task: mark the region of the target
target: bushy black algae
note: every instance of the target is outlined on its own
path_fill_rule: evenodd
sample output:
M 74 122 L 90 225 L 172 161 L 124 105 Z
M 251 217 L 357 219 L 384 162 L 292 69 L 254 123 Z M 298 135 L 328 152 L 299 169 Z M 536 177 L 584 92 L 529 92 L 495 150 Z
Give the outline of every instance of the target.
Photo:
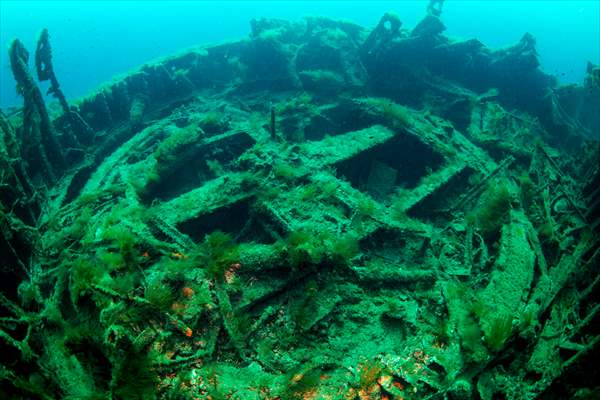
M 249 40 L 199 48 L 146 65 L 70 105 L 58 91 L 47 30 L 41 35 L 36 56 L 39 80 L 50 80 L 64 112 L 49 112 L 27 66 L 28 55 L 21 42 L 12 43 L 9 60 L 24 101 L 23 113 L 0 114 L 0 253 L 3 290 L 0 296 L 0 398 L 144 399 L 494 399 L 576 398 L 597 389 L 598 372 L 592 361 L 598 350 L 595 298 L 598 270 L 598 171 L 600 119 L 595 65 L 590 67 L 586 86 L 559 87 L 554 79 L 537 68 L 534 39 L 528 34 L 515 46 L 493 51 L 475 40 L 458 41 L 444 36 L 440 2 L 432 2 L 428 15 L 411 31 L 395 15 L 387 13 L 371 32 L 351 23 L 312 17 L 298 22 L 255 19 Z

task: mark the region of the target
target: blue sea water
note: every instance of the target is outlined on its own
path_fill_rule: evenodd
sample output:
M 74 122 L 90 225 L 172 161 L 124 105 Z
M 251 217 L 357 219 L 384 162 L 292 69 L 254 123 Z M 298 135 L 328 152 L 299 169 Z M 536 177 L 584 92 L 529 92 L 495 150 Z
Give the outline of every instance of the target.
M 405 26 L 412 27 L 424 16 L 428 1 L 150 1 L 32 1 L 0 0 L 0 108 L 20 104 L 10 70 L 7 52 L 13 38 L 20 38 L 33 55 L 37 37 L 42 28 L 49 28 L 54 54 L 55 71 L 68 98 L 73 98 L 85 95 L 103 82 L 155 58 L 165 56 L 194 45 L 242 38 L 249 34 L 249 22 L 252 18 L 269 17 L 296 19 L 309 15 L 316 15 L 349 20 L 367 27 L 374 27 L 384 12 L 391 11 L 399 15 Z M 562 82 L 582 83 L 587 61 L 600 64 L 600 0 L 567 1 L 471 0 L 445 0 L 442 19 L 446 25 L 448 35 L 467 38 L 475 37 L 490 47 L 501 47 L 515 43 L 526 31 L 536 36 L 542 68 L 547 72 L 557 75 Z

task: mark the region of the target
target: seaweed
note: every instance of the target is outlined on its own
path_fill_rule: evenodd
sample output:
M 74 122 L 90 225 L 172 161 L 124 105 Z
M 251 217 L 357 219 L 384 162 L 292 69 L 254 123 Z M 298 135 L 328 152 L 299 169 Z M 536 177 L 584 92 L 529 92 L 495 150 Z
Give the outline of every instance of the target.
M 136 263 L 137 259 L 137 255 L 135 252 L 136 238 L 127 228 L 123 227 L 116 227 L 107 232 L 105 237 L 113 239 L 117 244 L 119 253 L 124 260 L 126 264 L 130 267 Z
M 285 241 L 284 245 L 287 250 L 289 265 L 294 269 L 298 269 L 308 262 L 313 263 L 318 263 L 321 261 L 323 254 L 323 249 L 318 246 L 314 239 L 314 237 L 309 231 L 303 230 L 300 230 L 289 233 Z
M 155 387 L 158 380 L 158 376 L 153 367 L 153 361 L 146 349 L 129 341 L 127 338 L 119 342 L 119 350 L 116 357 L 112 360 L 113 366 L 110 384 L 111 394 L 117 398 L 125 400 L 134 400 L 156 399 Z
M 356 208 L 356 212 L 361 218 L 365 218 L 372 217 L 374 213 L 376 208 L 376 202 L 369 197 L 363 197 L 365 198 L 360 198 L 357 202 Z
M 403 129 L 410 125 L 413 121 L 412 113 L 410 109 L 404 106 L 398 104 L 389 99 L 383 98 L 367 98 L 362 100 L 369 108 L 374 110 L 383 118 L 385 123 L 394 129 Z
M 486 319 L 481 330 L 483 330 L 486 344 L 492 351 L 497 352 L 501 350 L 511 335 L 513 330 L 513 320 L 511 315 L 503 315 L 493 314 Z
M 176 299 L 176 295 L 174 291 L 167 282 L 157 279 L 147 283 L 144 290 L 144 298 L 153 306 L 158 310 L 165 313 L 170 311 Z
M 239 262 L 239 249 L 232 236 L 221 231 L 216 231 L 206 235 L 204 242 L 198 247 L 197 254 L 192 257 L 197 261 L 200 262 L 210 277 L 216 281 L 221 282 L 225 280 L 226 272 L 235 264 Z
M 228 129 L 228 123 L 226 119 L 223 114 L 217 111 L 211 111 L 204 114 L 200 120 L 199 123 L 200 126 L 205 133 L 210 134 L 222 133 Z
M 69 289 L 72 303 L 76 305 L 82 296 L 91 294 L 94 287 L 108 277 L 108 273 L 101 265 L 86 257 L 80 257 L 75 260 L 69 265 L 70 275 Z
M 338 236 L 334 238 L 331 247 L 331 253 L 334 260 L 338 263 L 342 265 L 346 265 L 350 264 L 352 259 L 360 254 L 360 245 L 358 240 L 352 235 L 348 234 L 343 236 Z
M 511 208 L 512 196 L 508 184 L 504 181 L 498 182 L 491 182 L 481 197 L 478 205 L 466 215 L 466 221 L 470 224 L 474 225 L 485 237 L 489 238 L 494 237 L 498 234 L 501 227 L 505 221 Z
M 317 265 L 325 262 L 329 262 L 333 265 L 348 265 L 354 257 L 360 253 L 360 246 L 358 240 L 352 235 L 336 235 L 326 231 L 316 232 L 311 232 L 308 230 L 303 229 L 289 233 L 283 245 L 287 250 L 288 263 L 293 269 L 297 269 L 308 264 Z
M 533 181 L 531 177 L 528 173 L 523 173 L 518 176 L 518 181 L 520 189 L 520 198 L 522 206 L 526 210 L 530 209 L 534 203 L 536 195 L 536 185 Z
M 284 161 L 277 161 L 273 167 L 273 172 L 276 177 L 285 181 L 291 181 L 297 178 L 302 174 L 302 170 Z

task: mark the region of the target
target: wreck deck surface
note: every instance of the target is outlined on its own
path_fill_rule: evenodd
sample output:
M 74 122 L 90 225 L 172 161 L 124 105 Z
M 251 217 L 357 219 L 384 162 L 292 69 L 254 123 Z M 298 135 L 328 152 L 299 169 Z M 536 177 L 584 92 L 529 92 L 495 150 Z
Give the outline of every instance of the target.
M 294 23 L 266 20 L 254 21 L 250 40 L 202 47 L 143 66 L 77 102 L 77 109 L 88 128 L 74 133 L 78 143 L 60 179 L 48 186 L 28 279 L 19 287 L 20 306 L 3 294 L 3 305 L 15 323 L 4 336 L 22 360 L 1 372 L 16 389 L 43 397 L 110 398 L 373 399 L 553 398 L 560 385 L 591 390 L 588 384 L 569 383 L 598 355 L 598 194 L 592 179 L 597 163 L 586 136 L 599 130 L 600 120 L 585 112 L 600 90 L 582 93 L 588 100 L 572 101 L 573 94 L 556 88 L 553 78 L 540 72 L 529 36 L 513 47 L 493 52 L 475 40 L 453 41 L 442 35 L 443 25 L 431 15 L 410 32 L 398 26 L 389 14 L 372 33 L 352 24 L 315 18 Z M 47 372 L 33 380 L 18 373 L 33 362 Z M 556 104 L 584 127 L 577 130 L 557 117 Z M 75 128 L 64 114 L 53 119 L 57 131 Z M 27 337 L 14 334 L 27 326 Z

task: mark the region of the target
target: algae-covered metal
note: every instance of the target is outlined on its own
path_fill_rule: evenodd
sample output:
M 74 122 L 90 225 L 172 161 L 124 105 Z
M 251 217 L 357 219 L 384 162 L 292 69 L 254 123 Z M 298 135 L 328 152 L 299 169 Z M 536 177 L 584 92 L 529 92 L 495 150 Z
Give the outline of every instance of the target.
M 264 19 L 253 21 L 250 38 L 236 42 L 200 47 L 141 67 L 76 102 L 67 113 L 49 117 L 23 61 L 27 57 L 17 41 L 13 47 L 14 67 L 26 101 L 22 113 L 2 118 L 1 252 L 9 268 L 1 274 L 13 283 L 0 297 L 1 394 L 41 398 L 422 399 L 573 398 L 596 390 L 583 380 L 598 377 L 592 358 L 598 351 L 598 143 L 589 141 L 591 132 L 598 132 L 598 120 L 580 117 L 577 100 L 538 68 L 533 38 L 526 35 L 516 46 L 491 51 L 476 40 L 457 41 L 443 35 L 444 25 L 431 13 L 410 32 L 388 13 L 372 32 L 351 23 L 313 17 L 297 22 Z M 29 132 L 45 139 L 33 147 Z M 597 86 L 580 95 L 590 99 Z

